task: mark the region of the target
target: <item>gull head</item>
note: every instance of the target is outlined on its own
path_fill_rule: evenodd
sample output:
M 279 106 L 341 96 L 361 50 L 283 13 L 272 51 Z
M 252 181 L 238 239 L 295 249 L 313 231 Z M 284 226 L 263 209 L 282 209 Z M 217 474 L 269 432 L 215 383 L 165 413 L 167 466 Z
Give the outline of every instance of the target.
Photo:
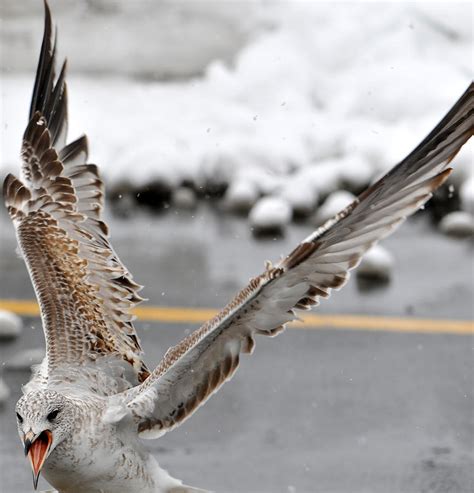
M 34 488 L 36 489 L 41 470 L 48 457 L 58 444 L 68 437 L 71 433 L 75 415 L 75 405 L 70 399 L 53 390 L 39 390 L 23 395 L 18 401 L 16 407 L 16 416 L 19 435 L 24 447 L 25 456 L 28 456 L 32 467 Z

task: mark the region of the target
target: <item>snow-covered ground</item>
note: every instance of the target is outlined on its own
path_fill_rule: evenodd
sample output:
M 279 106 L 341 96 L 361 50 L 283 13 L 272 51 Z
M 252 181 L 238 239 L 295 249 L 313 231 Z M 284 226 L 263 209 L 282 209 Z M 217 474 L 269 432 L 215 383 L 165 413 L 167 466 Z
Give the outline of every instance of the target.
M 164 183 L 173 189 L 185 182 L 203 190 L 217 186 L 223 189 L 230 184 L 228 204 L 235 200 L 236 188 L 244 202 L 268 195 L 280 197 L 296 211 L 309 216 L 320 199 L 341 188 L 356 192 L 410 151 L 438 121 L 465 89 L 472 78 L 472 7 L 469 2 L 423 3 L 267 3 L 266 24 L 239 52 L 232 65 L 216 60 L 209 64 L 203 76 L 180 81 L 158 82 L 134 80 L 118 77 L 88 78 L 74 72 L 74 60 L 70 59 L 70 138 L 86 132 L 90 138 L 91 161 L 98 163 L 110 189 L 125 185 L 134 191 L 154 182 Z M 18 149 L 29 103 L 33 74 L 21 75 L 3 72 L 1 80 L 2 106 L 1 173 L 18 169 Z M 463 150 L 456 160 L 454 181 L 459 187 L 473 174 L 472 145 Z M 77 39 L 89 50 L 86 39 Z

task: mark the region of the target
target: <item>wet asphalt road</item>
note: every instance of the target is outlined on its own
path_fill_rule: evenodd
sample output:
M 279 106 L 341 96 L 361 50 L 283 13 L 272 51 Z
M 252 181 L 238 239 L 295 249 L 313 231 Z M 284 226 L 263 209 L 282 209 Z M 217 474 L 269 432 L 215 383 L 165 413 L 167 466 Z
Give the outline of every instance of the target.
M 259 339 L 254 356 L 244 357 L 237 375 L 183 426 L 158 440 L 147 442 L 164 468 L 188 483 L 219 492 L 417 493 L 474 492 L 474 380 L 473 337 L 459 335 L 294 329 L 275 339 Z M 253 241 L 244 221 L 201 209 L 196 215 L 171 213 L 154 217 L 142 212 L 127 220 L 111 219 L 113 245 L 139 282 L 147 286 L 143 293 L 153 305 L 209 307 L 220 307 L 251 277 L 262 270 L 264 261 L 289 252 L 311 229 L 307 226 L 293 226 L 284 240 Z M 320 313 L 368 314 L 472 320 L 474 287 L 473 242 L 448 239 L 432 230 L 425 219 L 416 217 L 385 242 L 395 256 L 396 266 L 391 283 L 378 289 L 361 290 L 355 279 L 318 308 Z M 22 493 L 32 492 L 31 475 L 16 434 L 13 410 L 20 384 L 28 379 L 27 373 L 5 371 L 3 375 L 13 394 L 0 414 L 0 470 L 2 478 L 0 491 Z M 33 292 L 21 260 L 15 256 L 13 231 L 3 214 L 0 218 L 0 298 L 33 299 Z M 193 327 L 139 322 L 139 331 L 149 364 L 153 366 L 170 345 L 174 344 Z M 28 319 L 22 338 L 0 346 L 0 361 L 5 362 L 18 350 L 44 344 L 39 319 Z

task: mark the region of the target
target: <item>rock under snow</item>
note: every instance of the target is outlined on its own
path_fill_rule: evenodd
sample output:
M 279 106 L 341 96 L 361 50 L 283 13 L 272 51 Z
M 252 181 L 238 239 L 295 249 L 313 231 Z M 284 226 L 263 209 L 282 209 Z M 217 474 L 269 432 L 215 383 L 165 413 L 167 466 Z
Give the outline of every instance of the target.
M 463 210 L 473 215 L 474 215 L 474 174 L 461 184 L 459 191 L 459 194 L 461 202 L 461 206 Z
M 235 180 L 230 186 L 225 193 L 224 202 L 226 209 L 233 212 L 242 213 L 247 213 L 254 205 L 257 201 L 260 195 L 258 188 L 252 181 L 244 180 Z
M 333 217 L 342 210 L 353 201 L 356 197 L 351 193 L 347 191 L 342 190 L 331 193 L 327 198 L 320 208 L 317 210 L 315 218 L 315 224 L 319 226 L 329 219 Z
M 195 192 L 191 188 L 185 187 L 180 187 L 173 192 L 172 198 L 172 202 L 174 206 L 181 209 L 192 210 L 197 207 L 197 200 Z
M 15 338 L 20 335 L 23 325 L 21 318 L 15 314 L 9 311 L 4 310 L 0 310 L 0 341 L 5 340 L 11 339 Z
M 291 207 L 287 201 L 280 197 L 264 197 L 257 202 L 250 212 L 249 217 L 250 223 L 253 230 L 254 234 L 281 233 L 286 225 L 291 221 L 292 215 Z
M 340 159 L 327 159 L 304 168 L 300 170 L 299 175 L 305 181 L 310 184 L 317 192 L 319 196 L 324 197 L 335 191 L 339 188 L 341 180 L 341 173 L 343 166 Z
M 344 165 L 341 170 L 341 175 L 340 177 L 342 185 L 345 189 L 353 193 L 359 193 L 365 189 L 370 183 L 375 173 L 374 167 L 370 165 L 367 159 L 357 155 L 350 155 L 343 160 Z
M 394 262 L 393 256 L 387 249 L 380 245 L 375 245 L 368 251 L 364 255 L 361 262 L 356 271 L 358 277 L 374 280 L 381 280 L 385 281 L 390 279 L 391 273 L 393 268 Z
M 457 211 L 447 214 L 440 222 L 439 227 L 442 232 L 448 235 L 458 237 L 465 237 L 469 236 L 474 235 L 474 216 L 464 211 Z
M 318 192 L 312 184 L 298 176 L 297 178 L 289 180 L 283 187 L 279 194 L 284 199 L 288 202 L 292 209 L 295 216 L 306 217 L 313 213 L 314 210 L 318 201 Z
M 6 402 L 10 395 L 10 390 L 2 378 L 0 378 L 0 405 L 2 405 Z
M 30 370 L 32 365 L 40 364 L 44 357 L 45 353 L 43 348 L 31 348 L 22 350 L 17 353 L 10 359 L 5 363 L 5 368 L 9 370 L 21 371 Z

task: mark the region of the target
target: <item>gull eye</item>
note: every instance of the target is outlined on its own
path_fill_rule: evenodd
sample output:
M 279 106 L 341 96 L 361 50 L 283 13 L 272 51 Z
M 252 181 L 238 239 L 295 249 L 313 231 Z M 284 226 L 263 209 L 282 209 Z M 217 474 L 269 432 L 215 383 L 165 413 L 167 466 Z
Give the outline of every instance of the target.
M 20 424 L 23 423 L 23 418 L 17 411 L 16 415 L 17 419 Z
M 59 412 L 59 409 L 58 409 L 51 411 L 47 416 L 47 420 L 49 421 L 53 421 L 57 416 Z

